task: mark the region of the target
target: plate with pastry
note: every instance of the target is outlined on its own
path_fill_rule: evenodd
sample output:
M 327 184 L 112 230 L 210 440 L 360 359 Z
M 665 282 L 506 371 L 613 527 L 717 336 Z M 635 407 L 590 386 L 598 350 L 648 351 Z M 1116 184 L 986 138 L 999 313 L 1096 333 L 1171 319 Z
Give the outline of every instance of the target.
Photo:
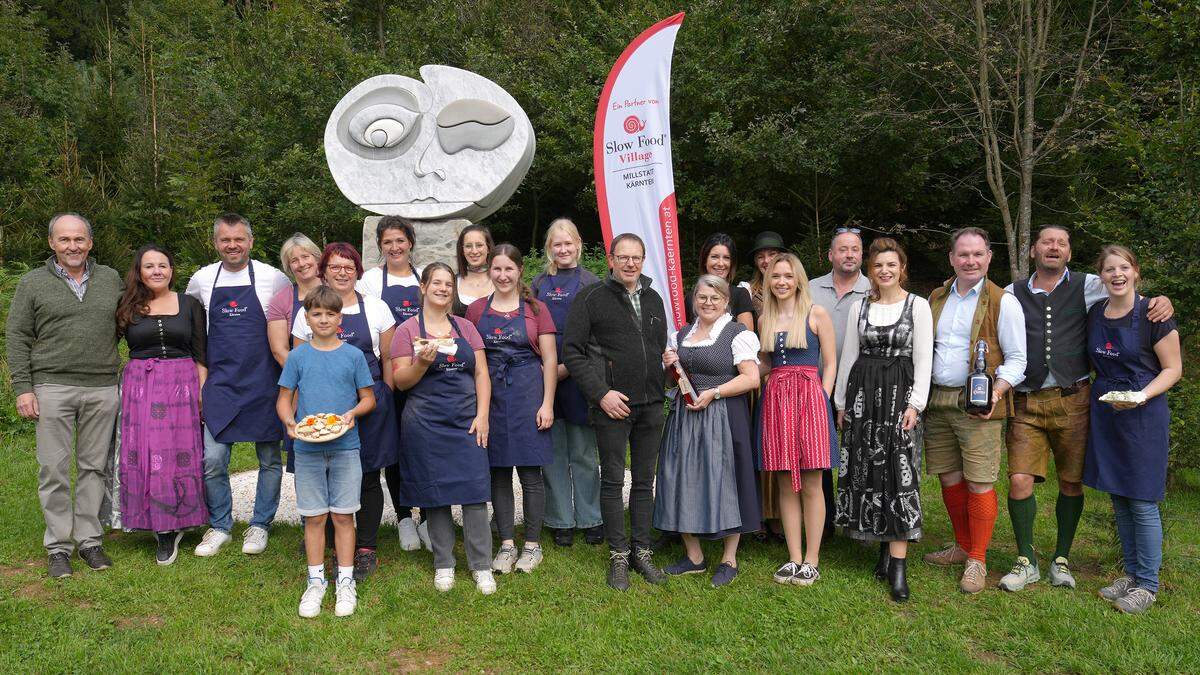
M 427 344 L 434 344 L 438 352 L 443 354 L 452 355 L 456 353 L 457 349 L 457 344 L 454 338 L 450 337 L 438 338 L 426 338 L 416 337 L 413 341 L 413 345 L 414 353 L 421 351 Z
M 340 415 L 329 413 L 320 413 L 305 416 L 297 423 L 295 431 L 298 439 L 310 443 L 322 443 L 334 440 L 344 435 L 351 427 Z

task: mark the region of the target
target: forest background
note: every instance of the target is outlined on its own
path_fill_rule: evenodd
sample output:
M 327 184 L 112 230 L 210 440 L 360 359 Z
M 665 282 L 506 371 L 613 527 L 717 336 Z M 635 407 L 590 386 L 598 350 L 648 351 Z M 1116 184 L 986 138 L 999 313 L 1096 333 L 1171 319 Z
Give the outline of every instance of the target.
M 478 72 L 505 87 L 525 108 L 538 135 L 535 162 L 517 194 L 486 222 L 497 236 L 528 250 L 540 246 L 547 224 L 560 214 L 575 218 L 588 242 L 600 241 L 592 168 L 592 129 L 598 92 L 621 49 L 646 26 L 679 10 L 688 12 L 676 46 L 672 83 L 673 146 L 685 273 L 693 276 L 700 244 L 710 232 L 725 231 L 746 251 L 756 232 L 770 228 L 783 234 L 815 276 L 828 270 L 823 254 L 832 229 L 853 223 L 870 236 L 897 236 L 910 252 L 910 275 L 927 286 L 949 276 L 945 234 L 961 225 L 983 225 L 997 240 L 992 278 L 1004 284 L 1021 271 L 1024 232 L 1049 222 L 1072 229 L 1075 268 L 1090 271 L 1099 244 L 1120 241 L 1142 257 L 1145 291 L 1173 298 L 1189 353 L 1196 353 L 1190 312 L 1200 307 L 1200 121 L 1200 4 L 1190 0 L 1076 1 L 829 0 L 565 1 L 529 0 L 392 3 L 375 0 L 153 0 L 76 2 L 0 0 L 0 263 L 10 276 L 46 258 L 45 222 L 56 211 L 81 211 L 95 223 L 97 259 L 123 270 L 137 246 L 150 240 L 165 243 L 177 253 L 180 279 L 211 259 L 210 228 L 215 213 L 232 210 L 248 215 L 256 231 L 256 257 L 274 262 L 281 239 L 299 230 L 319 242 L 360 240 L 364 212 L 343 198 L 330 178 L 322 148 L 323 127 L 336 101 L 361 79 L 380 73 L 415 75 L 422 64 L 448 64 Z M 1175 397 L 1176 461 L 1200 465 L 1200 387 L 1189 376 Z

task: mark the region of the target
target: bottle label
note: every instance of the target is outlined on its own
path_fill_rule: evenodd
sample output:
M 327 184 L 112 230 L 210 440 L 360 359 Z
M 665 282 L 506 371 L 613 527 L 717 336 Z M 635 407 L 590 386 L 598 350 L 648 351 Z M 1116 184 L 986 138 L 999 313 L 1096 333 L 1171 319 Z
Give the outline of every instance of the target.
M 970 403 L 974 405 L 985 406 L 989 404 L 987 393 L 987 384 L 986 380 L 976 380 L 971 383 L 969 398 Z

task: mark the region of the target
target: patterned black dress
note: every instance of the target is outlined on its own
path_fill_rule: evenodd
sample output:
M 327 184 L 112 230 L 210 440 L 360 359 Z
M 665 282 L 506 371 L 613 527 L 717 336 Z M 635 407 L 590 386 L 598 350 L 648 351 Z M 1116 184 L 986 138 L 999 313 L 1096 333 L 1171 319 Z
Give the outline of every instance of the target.
M 915 296 L 909 293 L 899 319 L 891 325 L 875 326 L 868 321 L 870 300 L 864 300 L 858 322 L 860 353 L 849 373 L 846 391 L 845 425 L 841 443 L 841 464 L 837 486 L 835 525 L 842 528 L 850 538 L 872 541 L 903 541 L 920 539 L 922 532 L 922 515 L 919 490 L 919 460 L 912 432 L 902 430 L 902 421 L 913 387 L 914 378 L 913 351 L 914 324 L 912 307 Z

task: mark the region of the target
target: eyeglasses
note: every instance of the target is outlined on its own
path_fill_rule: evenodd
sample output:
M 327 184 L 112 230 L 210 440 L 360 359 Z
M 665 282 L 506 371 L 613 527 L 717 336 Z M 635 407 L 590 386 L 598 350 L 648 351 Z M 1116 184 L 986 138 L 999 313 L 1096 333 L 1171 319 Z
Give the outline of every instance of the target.
M 839 227 L 834 230 L 835 235 L 845 234 L 843 233 L 861 234 L 861 230 L 856 227 Z
M 352 265 L 326 265 L 326 271 L 335 274 L 340 273 L 356 273 L 357 271 L 356 267 Z
M 644 256 L 618 255 L 613 258 L 619 264 L 623 265 L 631 263 L 634 264 L 639 264 L 644 261 Z

